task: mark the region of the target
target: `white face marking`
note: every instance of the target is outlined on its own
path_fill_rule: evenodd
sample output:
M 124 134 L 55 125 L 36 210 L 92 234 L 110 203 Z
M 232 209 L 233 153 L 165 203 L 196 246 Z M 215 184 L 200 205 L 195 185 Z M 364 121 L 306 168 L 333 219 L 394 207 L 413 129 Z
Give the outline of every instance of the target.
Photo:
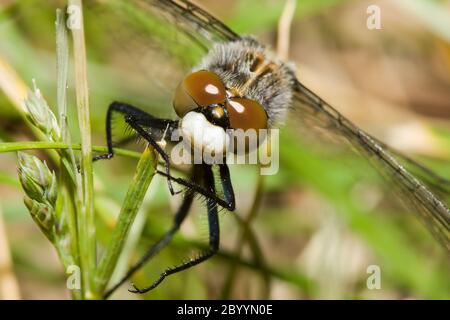
M 192 111 L 186 114 L 182 119 L 180 124 L 181 134 L 184 140 L 189 145 L 209 155 L 223 154 L 225 156 L 230 142 L 230 138 L 224 129 L 209 122 L 203 114 Z

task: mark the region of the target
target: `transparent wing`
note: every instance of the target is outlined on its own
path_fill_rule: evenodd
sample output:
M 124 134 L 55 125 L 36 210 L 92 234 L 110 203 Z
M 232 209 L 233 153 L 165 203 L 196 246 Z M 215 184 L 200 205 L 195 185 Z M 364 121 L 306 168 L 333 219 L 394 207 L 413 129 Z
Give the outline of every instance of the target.
M 212 44 L 210 43 L 235 40 L 240 38 L 239 35 L 234 32 L 220 21 L 205 11 L 186 0 L 135 0 L 135 2 L 143 8 L 147 7 L 150 5 L 161 9 L 173 19 L 174 23 L 187 34 L 198 43 L 207 48 Z
M 450 197 L 450 179 L 439 175 L 424 165 L 394 149 L 377 139 L 373 137 L 371 138 L 384 149 L 393 155 L 404 163 L 408 171 L 413 174 L 413 176 L 420 178 L 433 192 L 443 196 L 441 197 Z
M 422 182 L 406 170 L 396 157 L 401 158 L 414 166 L 432 181 L 436 181 L 436 184 L 445 185 L 449 181 L 439 177 L 427 168 L 396 152 L 389 152 L 389 148 L 356 126 L 323 100 L 299 82 L 297 82 L 293 108 L 299 113 L 299 119 L 309 126 L 316 126 L 325 130 L 335 136 L 343 138 L 368 159 L 373 166 L 386 178 L 390 181 L 396 190 L 401 193 L 402 198 L 421 219 L 438 241 L 442 243 L 445 248 L 450 252 L 450 211 L 444 202 L 431 192 L 426 184 Z

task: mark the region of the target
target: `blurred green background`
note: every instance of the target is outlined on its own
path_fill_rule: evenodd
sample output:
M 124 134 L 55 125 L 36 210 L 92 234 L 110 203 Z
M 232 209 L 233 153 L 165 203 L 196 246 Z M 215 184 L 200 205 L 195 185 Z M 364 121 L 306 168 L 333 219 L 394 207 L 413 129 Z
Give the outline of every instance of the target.
M 304 134 L 295 125 L 295 119 L 290 119 L 280 138 L 280 170 L 277 175 L 261 178 L 256 166 L 230 166 L 237 199 L 237 212 L 221 212 L 221 251 L 217 256 L 195 268 L 170 277 L 156 290 L 144 295 L 150 299 L 262 298 L 279 299 L 381 299 L 450 298 L 450 279 L 448 254 L 420 223 L 412 209 L 403 206 L 389 186 L 364 159 L 339 143 Z M 450 177 L 450 1 L 404 1 L 298 0 L 291 29 L 289 59 L 296 64 L 299 79 L 361 128 L 406 154 L 424 163 L 443 176 Z M 132 103 L 155 115 L 175 117 L 171 104 L 171 93 L 182 77 L 201 57 L 202 52 L 194 46 L 186 47 L 182 37 L 162 19 L 154 19 L 140 12 L 116 8 L 115 1 L 84 1 L 92 127 L 94 145 L 104 145 L 104 122 L 108 104 L 115 99 Z M 0 257 L 12 256 L 11 267 L 0 279 L 12 279 L 12 287 L 18 288 L 15 297 L 25 299 L 68 298 L 64 272 L 53 249 L 32 221 L 22 201 L 23 194 L 16 176 L 16 154 L 0 154 L 0 208 L 4 222 L 0 241 L 9 241 Z M 30 87 L 34 78 L 51 107 L 56 103 L 55 9 L 65 6 L 65 1 L 3 0 L 0 4 L 0 66 L 7 66 Z M 276 49 L 278 25 L 286 1 L 279 0 L 253 0 L 213 1 L 195 1 L 241 34 L 250 34 Z M 99 247 L 106 243 L 133 173 L 137 160 L 117 157 L 110 161 L 95 164 L 95 192 Z M 198 202 L 173 242 L 135 276 L 134 283 L 149 285 L 161 271 L 191 257 L 207 243 L 207 221 L 203 204 Z M 130 257 L 133 261 L 170 226 L 172 214 L 181 199 L 169 196 L 164 179 L 157 177 L 152 183 L 140 215 L 142 229 L 136 228 L 131 235 L 140 241 Z M 14 104 L 13 79 L 0 72 L 0 141 L 36 140 Z M 79 141 L 72 80 L 69 84 L 69 123 L 74 141 Z M 377 5 L 381 8 L 382 30 L 367 30 L 368 5 Z M 377 265 L 381 272 L 381 290 L 367 289 L 367 267 Z M 127 292 L 126 284 L 113 297 L 129 299 L 140 298 Z M 441 195 L 449 203 L 448 189 Z M 36 152 L 44 160 L 45 152 Z

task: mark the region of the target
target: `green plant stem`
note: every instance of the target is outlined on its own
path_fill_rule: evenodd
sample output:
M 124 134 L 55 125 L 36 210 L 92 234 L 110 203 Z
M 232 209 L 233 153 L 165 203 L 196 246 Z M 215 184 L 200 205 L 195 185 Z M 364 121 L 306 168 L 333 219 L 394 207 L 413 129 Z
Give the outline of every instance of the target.
M 60 246 L 62 250 L 70 250 L 69 254 L 71 258 L 70 264 L 80 265 L 80 261 L 77 220 L 77 213 L 75 209 L 82 199 L 81 180 L 80 175 L 75 173 L 77 169 L 74 152 L 71 146 L 71 137 L 68 129 L 67 116 L 67 96 L 69 57 L 68 34 L 66 26 L 66 16 L 63 10 L 57 8 L 55 25 L 56 33 L 57 87 L 57 104 L 59 115 L 59 124 L 61 131 L 61 141 L 69 145 L 68 150 L 60 150 L 60 165 L 61 169 L 59 177 L 60 186 L 64 186 L 61 190 L 60 198 L 61 204 L 58 208 L 57 214 L 61 221 L 67 221 L 68 231 L 68 239 L 70 242 L 70 249 L 63 245 L 68 241 L 63 239 L 63 244 Z M 80 290 L 71 290 L 72 298 L 78 300 L 82 298 Z
M 157 157 L 152 149 L 146 148 L 141 157 L 138 163 L 135 175 L 130 185 L 122 207 L 119 216 L 117 224 L 112 233 L 110 241 L 100 262 L 98 270 L 96 274 L 96 288 L 97 292 L 103 292 L 113 272 L 119 258 L 128 235 L 129 231 L 138 212 L 155 172 L 157 164 Z
M 147 198 L 151 198 L 151 196 L 145 198 L 143 203 L 141 204 L 141 208 L 139 209 L 122 250 L 118 261 L 109 281 L 111 283 L 118 283 L 123 277 L 129 269 L 130 262 L 135 252 L 145 226 L 147 219 L 147 213 L 146 206 Z M 151 188 L 150 186 L 149 193 L 151 193 Z
M 67 115 L 67 95 L 68 73 L 68 64 L 69 54 L 68 47 L 67 30 L 65 24 L 66 18 L 65 13 L 58 8 L 56 12 L 57 17 L 55 25 L 56 27 L 56 44 L 57 66 L 57 103 L 59 115 L 59 123 L 61 131 L 61 135 L 63 142 L 68 142 L 70 137 L 68 132 Z
M 98 298 L 97 293 L 93 291 L 94 287 L 94 273 L 96 269 L 96 247 L 93 187 L 93 177 L 91 139 L 90 117 L 88 87 L 87 74 L 87 65 L 83 19 L 82 0 L 69 0 L 69 8 L 76 8 L 76 19 L 80 19 L 78 25 L 72 28 L 75 72 L 75 83 L 77 107 L 81 142 L 81 158 L 82 192 L 83 196 L 81 205 L 78 209 L 78 226 L 80 259 L 81 264 L 84 299 L 93 299 Z
M 52 149 L 67 149 L 71 148 L 74 150 L 81 150 L 81 144 L 69 144 L 61 142 L 33 141 L 24 141 L 22 142 L 10 142 L 0 143 L 0 153 L 12 152 L 26 150 Z M 124 149 L 118 148 L 114 148 L 114 153 L 117 155 L 138 159 L 141 157 L 141 153 Z M 92 151 L 104 153 L 108 151 L 107 147 L 99 146 L 93 146 Z

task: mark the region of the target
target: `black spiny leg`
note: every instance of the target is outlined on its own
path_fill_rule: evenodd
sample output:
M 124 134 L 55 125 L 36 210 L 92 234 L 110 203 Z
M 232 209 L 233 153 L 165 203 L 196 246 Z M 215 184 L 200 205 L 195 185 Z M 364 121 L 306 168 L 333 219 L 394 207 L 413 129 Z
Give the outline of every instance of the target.
M 110 104 L 107 112 L 106 121 L 106 136 L 108 151 L 106 154 L 99 155 L 93 158 L 94 161 L 113 158 L 114 154 L 112 136 L 112 126 L 111 128 L 112 118 L 114 113 L 119 113 L 123 114 L 126 122 L 153 146 L 163 159 L 166 165 L 166 172 L 169 177 L 168 182 L 169 189 L 172 195 L 175 194 L 171 183 L 170 174 L 170 160 L 168 155 L 160 146 L 156 141 L 164 137 L 163 136 L 164 132 L 168 129 L 168 135 L 171 136 L 172 131 L 177 128 L 178 122 L 173 120 L 156 118 L 145 112 L 129 104 L 118 102 L 114 102 Z M 153 137 L 149 132 L 149 131 L 153 132 Z M 144 128 L 148 128 L 149 130 L 145 130 Z
M 135 289 L 129 291 L 133 293 L 145 293 L 155 288 L 168 276 L 190 268 L 206 260 L 214 255 L 217 251 L 219 247 L 220 236 L 219 221 L 218 217 L 217 204 L 214 199 L 208 198 L 207 203 L 207 207 L 209 227 L 209 249 L 196 258 L 192 259 L 189 261 L 173 268 L 166 269 L 152 285 L 144 289 L 140 289 L 133 285 Z M 210 166 L 203 164 L 202 166 L 204 177 L 204 183 L 211 193 L 215 193 L 213 174 Z
M 225 163 L 218 166 L 220 166 L 220 178 L 224 195 L 225 199 L 225 200 L 228 204 L 227 210 L 234 211 L 235 207 L 235 196 L 233 188 L 231 181 L 229 169 L 227 164 Z
M 220 167 L 220 177 L 222 185 L 224 195 L 224 199 L 220 198 L 216 193 L 211 191 L 203 186 L 181 178 L 170 176 L 170 177 L 164 172 L 157 170 L 157 173 L 165 177 L 169 178 L 173 181 L 191 190 L 204 196 L 208 199 L 214 200 L 218 205 L 231 211 L 234 211 L 235 207 L 235 197 L 233 189 L 231 182 L 229 170 L 227 164 L 221 164 Z

